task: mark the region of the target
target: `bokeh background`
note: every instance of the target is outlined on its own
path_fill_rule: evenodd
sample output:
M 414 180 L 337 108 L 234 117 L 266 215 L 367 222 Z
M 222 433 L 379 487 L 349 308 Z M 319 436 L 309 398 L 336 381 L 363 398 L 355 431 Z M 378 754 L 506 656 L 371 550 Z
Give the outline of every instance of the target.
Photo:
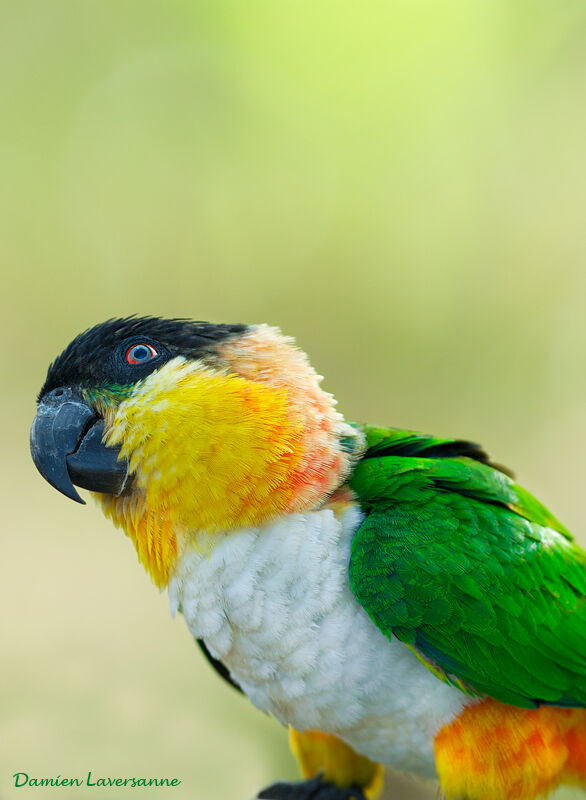
M 183 780 L 176 790 L 145 792 L 150 796 L 188 800 L 247 800 L 267 781 L 296 775 L 283 730 L 222 684 L 202 660 L 181 621 L 170 621 L 166 602 L 139 567 L 131 544 L 91 506 L 78 507 L 47 487 L 28 456 L 28 428 L 47 365 L 75 333 L 109 316 L 143 313 L 279 325 L 305 348 L 348 417 L 478 440 L 519 475 L 586 544 L 585 492 L 586 284 L 586 8 L 581 0 L 479 0 L 473 4 L 451 0 L 208 0 L 23 0 L 0 3 L 0 195 L 2 452 L 0 797 L 55 796 L 56 790 L 15 789 L 11 775 L 22 770 L 33 776 L 162 775 Z M 434 797 L 435 787 L 403 787 L 393 797 Z M 58 796 L 83 798 L 91 790 L 60 790 Z

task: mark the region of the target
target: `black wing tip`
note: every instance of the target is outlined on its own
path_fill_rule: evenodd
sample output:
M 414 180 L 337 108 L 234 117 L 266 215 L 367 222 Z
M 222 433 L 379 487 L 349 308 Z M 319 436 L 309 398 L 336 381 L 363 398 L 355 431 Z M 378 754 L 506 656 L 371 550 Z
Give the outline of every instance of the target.
M 387 445 L 376 444 L 365 453 L 365 458 L 374 457 L 378 458 L 388 456 L 413 457 L 436 459 L 468 458 L 483 464 L 504 474 L 511 478 L 515 477 L 512 471 L 499 463 L 492 461 L 489 455 L 482 446 L 475 442 L 463 439 L 454 439 L 442 441 L 430 440 L 431 437 L 421 437 L 414 435 L 413 438 L 395 443 L 391 442 Z

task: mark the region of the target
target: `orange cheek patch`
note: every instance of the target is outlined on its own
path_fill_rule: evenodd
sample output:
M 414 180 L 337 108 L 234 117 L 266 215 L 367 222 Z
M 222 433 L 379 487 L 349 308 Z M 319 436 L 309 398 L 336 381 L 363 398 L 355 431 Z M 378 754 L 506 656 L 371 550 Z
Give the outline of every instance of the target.
M 465 709 L 452 723 L 443 727 L 435 738 L 436 764 L 442 788 L 448 800 L 464 797 L 468 800 L 534 800 L 549 793 L 560 783 L 581 783 L 586 781 L 586 709 L 566 709 L 544 706 L 534 710 L 519 709 L 488 699 Z

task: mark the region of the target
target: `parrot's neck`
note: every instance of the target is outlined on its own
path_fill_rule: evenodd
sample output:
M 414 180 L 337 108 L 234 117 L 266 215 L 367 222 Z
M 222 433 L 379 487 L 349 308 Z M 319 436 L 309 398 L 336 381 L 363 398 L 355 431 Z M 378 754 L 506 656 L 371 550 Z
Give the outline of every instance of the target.
M 140 559 L 159 587 L 166 585 L 184 548 L 195 542 L 203 549 L 209 548 L 204 541 L 209 535 L 260 524 L 292 513 L 319 508 L 345 481 L 364 448 L 363 433 L 346 423 L 335 407 L 335 399 L 320 387 L 321 379 L 300 350 L 273 328 L 258 326 L 237 341 L 225 344 L 213 362 L 191 361 L 181 357 L 168 362 L 138 385 L 130 396 L 115 408 L 104 408 L 109 444 L 121 445 L 121 455 L 129 459 L 133 480 L 131 492 L 120 497 L 96 496 L 106 514 L 132 538 Z

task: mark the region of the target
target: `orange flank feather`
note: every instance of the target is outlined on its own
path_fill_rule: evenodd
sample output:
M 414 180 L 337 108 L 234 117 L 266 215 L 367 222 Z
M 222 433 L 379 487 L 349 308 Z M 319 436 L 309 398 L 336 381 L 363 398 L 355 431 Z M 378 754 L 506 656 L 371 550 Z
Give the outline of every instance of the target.
M 436 763 L 441 785 L 447 800 L 533 800 L 547 794 L 560 784 L 586 784 L 586 710 L 557 708 L 546 705 L 532 711 L 502 704 L 492 699 L 486 699 L 465 709 L 455 720 L 441 729 L 435 740 Z

